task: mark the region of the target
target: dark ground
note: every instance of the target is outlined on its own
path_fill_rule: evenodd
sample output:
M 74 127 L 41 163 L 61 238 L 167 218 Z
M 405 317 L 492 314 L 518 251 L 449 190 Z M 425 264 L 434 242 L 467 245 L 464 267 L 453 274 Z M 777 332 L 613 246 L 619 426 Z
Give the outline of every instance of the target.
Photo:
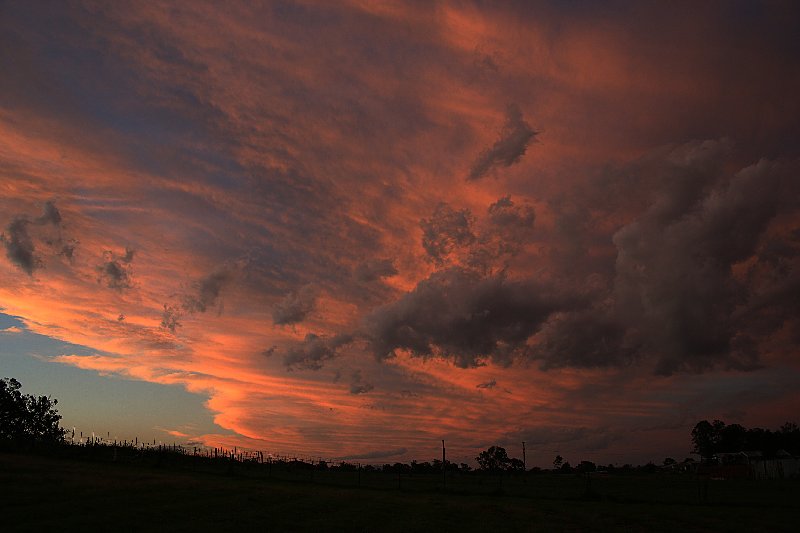
M 332 473 L 296 480 L 255 477 L 243 470 L 237 473 L 198 471 L 152 463 L 124 464 L 83 459 L 0 453 L 0 530 L 5 531 L 251 531 L 459 531 L 796 531 L 800 522 L 800 481 L 710 481 L 707 504 L 697 503 L 699 482 L 690 473 L 681 476 L 656 474 L 595 479 L 587 497 L 585 479 L 573 475 L 541 474 L 524 480 L 507 478 L 501 488 L 491 480 L 468 476 L 451 480 L 448 491 L 425 488 L 425 480 L 405 479 L 406 488 L 398 491 L 392 474 L 372 473 L 375 478 L 363 477 L 358 488 L 352 472 L 341 472 L 337 481 Z

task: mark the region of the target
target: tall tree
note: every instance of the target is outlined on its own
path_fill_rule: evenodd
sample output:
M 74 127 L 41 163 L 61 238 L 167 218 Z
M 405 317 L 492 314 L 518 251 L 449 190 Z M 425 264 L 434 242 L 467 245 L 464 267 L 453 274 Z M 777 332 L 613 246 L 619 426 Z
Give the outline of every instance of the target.
M 21 393 L 21 383 L 13 378 L 2 378 L 0 382 L 0 441 L 21 441 L 62 442 L 64 438 L 64 431 L 59 424 L 61 416 L 56 409 L 57 401 L 46 396 L 37 397 Z

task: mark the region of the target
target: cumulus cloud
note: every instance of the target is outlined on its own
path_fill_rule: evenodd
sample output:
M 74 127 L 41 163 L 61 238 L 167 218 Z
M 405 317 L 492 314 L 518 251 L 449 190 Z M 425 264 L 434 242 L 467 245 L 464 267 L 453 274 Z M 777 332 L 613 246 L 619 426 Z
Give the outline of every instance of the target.
M 788 178 L 777 163 L 762 161 L 740 171 L 728 181 L 716 185 L 696 201 L 692 201 L 678 188 L 679 199 L 665 191 L 660 202 L 651 207 L 641 218 L 619 230 L 613 238 L 617 251 L 615 289 L 617 300 L 629 320 L 641 329 L 649 346 L 659 354 L 659 372 L 667 374 L 680 370 L 702 371 L 718 363 L 730 368 L 747 369 L 757 366 L 757 355 L 747 331 L 747 323 L 737 320 L 735 311 L 748 302 L 748 286 L 732 274 L 734 265 L 756 254 L 760 237 L 785 203 Z
M 503 273 L 487 276 L 459 268 L 451 268 L 433 274 L 400 299 L 375 310 L 365 318 L 365 332 L 374 355 L 381 359 L 393 356 L 394 350 L 407 350 L 415 356 L 424 357 L 440 356 L 452 359 L 461 368 L 480 366 L 488 359 L 507 365 L 515 357 L 527 352 L 526 342 L 541 326 L 552 312 L 573 306 L 576 302 L 551 294 L 544 288 L 528 281 L 509 280 Z
M 350 387 L 350 393 L 355 395 L 368 393 L 374 389 L 374 386 L 370 383 L 365 381 L 362 377 L 360 370 L 357 370 L 352 373 Z
M 473 243 L 476 238 L 472 230 L 472 226 L 474 219 L 469 209 L 455 210 L 446 203 L 439 203 L 430 219 L 421 219 L 420 226 L 423 231 L 422 244 L 430 259 L 435 263 L 440 265 L 444 263 L 450 253 L 458 248 L 467 246 Z
M 471 166 L 467 179 L 471 181 L 483 178 L 495 167 L 509 167 L 518 162 L 525 153 L 529 144 L 537 134 L 525 120 L 519 107 L 515 104 L 509 104 L 506 113 L 506 121 L 497 140 L 491 147 L 481 152 Z
M 296 345 L 289 347 L 284 358 L 284 364 L 290 369 L 302 369 L 317 370 L 321 368 L 325 362 L 335 357 L 339 348 L 353 341 L 353 336 L 348 334 L 343 334 L 329 337 L 308 333 L 302 342 Z
M 272 313 L 273 323 L 276 325 L 290 325 L 298 323 L 302 321 L 313 311 L 317 297 L 317 292 L 312 285 L 305 285 L 295 292 L 289 294 L 280 302 L 275 307 Z
M 103 254 L 103 264 L 98 266 L 97 270 L 99 274 L 98 282 L 104 282 L 110 288 L 118 290 L 130 288 L 132 282 L 131 278 L 132 274 L 130 265 L 133 260 L 135 253 L 134 249 L 126 248 L 125 255 L 119 256 L 112 251 L 105 251 Z
M 355 279 L 361 282 L 372 282 L 382 278 L 396 276 L 398 272 L 391 259 L 372 259 L 359 264 L 354 271 L 354 275 Z

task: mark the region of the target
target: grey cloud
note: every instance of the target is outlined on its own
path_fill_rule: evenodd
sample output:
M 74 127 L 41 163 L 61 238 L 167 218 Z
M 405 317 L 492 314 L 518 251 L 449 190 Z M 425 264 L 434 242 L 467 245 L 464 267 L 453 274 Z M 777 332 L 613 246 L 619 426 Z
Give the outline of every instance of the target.
M 550 319 L 537 337 L 539 341 L 531 357 L 540 360 L 542 369 L 567 366 L 578 367 L 595 367 L 618 366 L 629 364 L 637 357 L 640 347 L 638 341 L 625 327 L 606 315 L 604 311 L 594 309 L 557 314 Z
M 232 277 L 230 272 L 226 270 L 219 270 L 209 275 L 196 284 L 197 295 L 188 295 L 184 297 L 183 307 L 186 311 L 191 313 L 196 312 L 204 313 L 207 309 L 216 303 L 224 286 L 230 281 Z
M 317 296 L 317 292 L 312 285 L 305 285 L 297 291 L 289 294 L 280 302 L 274 307 L 272 315 L 274 325 L 289 325 L 301 322 L 313 311 Z
M 430 258 L 437 264 L 443 264 L 449 254 L 457 248 L 467 246 L 473 243 L 476 238 L 472 230 L 472 226 L 474 218 L 468 209 L 455 210 L 445 203 L 439 203 L 430 219 L 421 220 L 420 225 L 423 231 L 422 244 Z
M 524 119 L 521 111 L 516 104 L 512 104 L 507 107 L 506 120 L 498 140 L 489 148 L 481 152 L 473 164 L 468 175 L 467 180 L 477 180 L 483 177 L 495 167 L 508 167 L 518 162 L 525 153 L 529 144 L 537 134 Z
M 321 368 L 325 362 L 335 357 L 339 348 L 353 341 L 352 335 L 345 334 L 329 337 L 308 333 L 302 343 L 289 348 L 284 358 L 284 364 L 290 369 L 304 369 L 317 370 Z
M 111 251 L 105 251 L 103 255 L 104 263 L 96 268 L 99 274 L 98 282 L 103 281 L 110 288 L 118 290 L 131 288 L 132 284 L 130 263 L 133 261 L 134 251 L 127 247 L 124 256 L 118 256 Z
M 59 252 L 59 255 L 63 255 L 65 257 L 69 260 L 72 260 L 78 243 L 77 239 L 70 239 L 65 243 L 63 244 Z
M 51 224 L 55 226 L 59 226 L 61 224 L 62 218 L 60 213 L 53 201 L 47 201 L 44 207 L 44 211 L 42 215 L 36 219 L 36 222 L 40 224 Z
M 495 379 L 491 379 L 491 380 L 476 385 L 476 388 L 485 389 L 492 389 L 496 387 L 497 383 Z
M 364 330 L 374 354 L 381 359 L 389 357 L 398 349 L 408 350 L 415 356 L 424 357 L 443 356 L 451 359 L 461 368 L 480 366 L 487 358 L 502 364 L 509 364 L 514 357 L 527 353 L 526 342 L 554 311 L 574 306 L 576 302 L 547 293 L 546 289 L 526 281 L 511 281 L 502 273 L 486 277 L 460 268 L 451 268 L 431 275 L 399 300 L 375 310 L 365 318 Z
M 351 378 L 350 393 L 355 395 L 368 393 L 374 389 L 374 386 L 370 383 L 365 381 L 362 377 L 360 369 L 353 372 Z
M 33 220 L 24 215 L 19 215 L 14 218 L 7 228 L 7 233 L 0 234 L 0 241 L 6 249 L 6 254 L 9 260 L 30 275 L 38 268 L 42 266 L 42 260 L 36 253 L 36 247 L 30 231 L 30 226 L 41 226 L 52 225 L 59 229 L 62 221 L 62 216 L 52 200 L 44 203 L 43 214 Z M 60 231 L 58 237 L 51 241 L 45 241 L 45 244 L 53 245 L 61 248 L 58 253 L 71 258 L 78 241 L 72 240 L 62 246 Z
M 529 229 L 533 227 L 535 219 L 535 213 L 533 207 L 529 205 L 516 205 L 512 200 L 510 196 L 506 196 L 499 199 L 488 207 L 489 220 L 496 226 L 502 228 L 521 229 Z
M 616 263 L 615 296 L 621 315 L 633 326 L 640 330 L 647 347 L 658 356 L 658 373 L 669 374 L 683 370 L 702 371 L 717 365 L 744 370 L 756 368 L 758 364 L 755 340 L 748 332 L 748 320 L 738 320 L 736 310 L 748 304 L 750 288 L 733 274 L 733 266 L 757 253 L 759 241 L 771 220 L 784 209 L 797 210 L 796 197 L 786 187 L 793 179 L 776 163 L 761 161 L 720 183 L 693 185 L 690 195 L 683 186 L 665 191 L 642 217 L 620 229 L 612 238 L 619 252 Z
M 526 204 L 518 205 L 513 202 L 510 195 L 499 199 L 488 207 L 488 225 L 480 234 L 470 248 L 466 264 L 486 272 L 490 271 L 494 268 L 504 268 L 507 264 L 509 259 L 517 255 L 522 249 L 524 245 L 532 240 L 535 217 L 535 213 L 532 206 Z
M 396 276 L 398 272 L 391 259 L 373 259 L 364 262 L 357 266 L 354 272 L 355 279 L 362 282 L 371 282 L 382 278 Z
M 174 333 L 180 325 L 180 321 L 182 314 L 179 309 L 175 306 L 164 304 L 163 309 L 162 318 L 160 326 L 161 328 L 166 329 Z
M 35 269 L 41 265 L 41 261 L 35 254 L 35 247 L 32 239 L 28 232 L 29 220 L 23 217 L 19 217 L 11 222 L 7 229 L 8 235 L 4 233 L 0 238 L 6 249 L 6 254 L 9 260 L 24 270 L 27 274 L 32 275 Z

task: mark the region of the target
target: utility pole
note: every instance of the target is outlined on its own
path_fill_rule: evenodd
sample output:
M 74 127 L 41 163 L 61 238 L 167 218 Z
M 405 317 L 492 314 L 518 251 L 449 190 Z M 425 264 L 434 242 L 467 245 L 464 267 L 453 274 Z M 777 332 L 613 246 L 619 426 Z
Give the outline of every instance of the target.
M 442 439 L 442 457 L 443 479 L 443 486 L 446 491 L 446 456 L 445 441 L 446 440 Z
M 525 441 L 522 441 L 523 462 L 524 471 L 527 471 L 526 466 L 526 454 Z
M 523 483 L 527 483 L 527 475 L 526 458 L 526 454 L 525 441 L 522 441 L 523 463 Z

